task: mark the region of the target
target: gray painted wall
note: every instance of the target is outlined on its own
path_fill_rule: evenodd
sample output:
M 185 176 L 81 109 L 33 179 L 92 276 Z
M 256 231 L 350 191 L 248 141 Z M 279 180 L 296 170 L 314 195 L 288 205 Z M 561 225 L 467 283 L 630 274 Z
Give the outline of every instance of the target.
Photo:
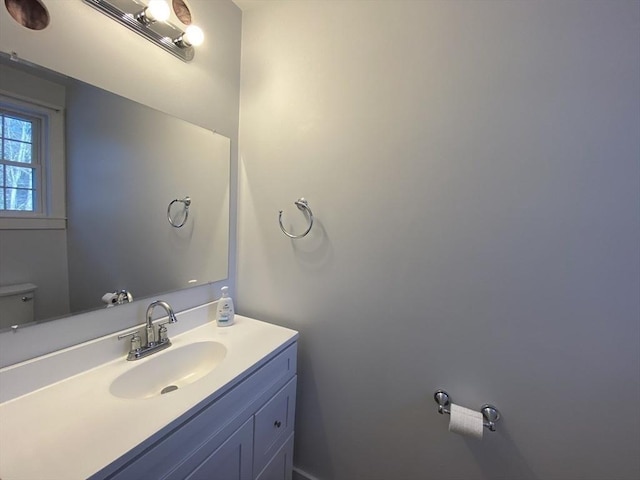
M 228 278 L 229 174 L 230 142 L 228 138 L 84 83 L 75 82 L 67 89 L 68 250 L 71 309 L 75 312 L 97 307 L 103 294 L 120 289 L 129 289 L 136 298 L 191 287 L 190 281 L 203 282 Z M 172 200 L 190 196 L 189 216 L 181 228 L 172 228 L 167 219 L 167 207 Z M 173 204 L 172 215 L 181 221 L 182 204 Z
M 243 26 L 237 312 L 262 318 L 300 330 L 300 365 L 295 465 L 322 480 L 457 479 L 636 479 L 640 477 L 639 243 L 640 191 L 640 4 L 636 1 L 334 1 L 261 2 L 244 12 Z M 505 416 L 496 432 L 477 442 L 447 432 L 448 418 L 438 415 L 431 395 L 441 386 L 460 404 L 473 408 L 492 401 Z M 291 242 L 278 230 L 277 211 L 284 208 L 286 223 L 300 230 L 302 217 L 292 202 L 302 195 L 308 199 L 318 222 L 307 239 Z
M 68 280 L 66 230 L 54 229 L 35 229 L 33 230 L 0 230 L 0 285 L 4 286 L 25 283 L 33 283 L 38 287 L 35 292 L 34 301 L 34 315 L 36 320 L 69 314 L 69 295 Z

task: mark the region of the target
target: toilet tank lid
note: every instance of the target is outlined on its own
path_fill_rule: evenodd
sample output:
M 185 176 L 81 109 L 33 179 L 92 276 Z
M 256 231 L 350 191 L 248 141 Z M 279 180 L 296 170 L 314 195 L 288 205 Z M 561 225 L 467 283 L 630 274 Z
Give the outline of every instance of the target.
M 30 283 L 24 283 L 22 284 L 10 285 L 4 286 L 0 286 L 0 297 L 32 292 L 37 289 L 37 285 Z

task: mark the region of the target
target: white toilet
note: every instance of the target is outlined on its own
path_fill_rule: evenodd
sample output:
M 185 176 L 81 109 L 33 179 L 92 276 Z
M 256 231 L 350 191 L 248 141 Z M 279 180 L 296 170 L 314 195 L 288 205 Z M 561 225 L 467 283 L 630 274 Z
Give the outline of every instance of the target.
M 20 325 L 34 321 L 34 301 L 36 285 L 29 283 L 4 286 L 0 286 L 0 329 L 2 329 L 16 325 Z

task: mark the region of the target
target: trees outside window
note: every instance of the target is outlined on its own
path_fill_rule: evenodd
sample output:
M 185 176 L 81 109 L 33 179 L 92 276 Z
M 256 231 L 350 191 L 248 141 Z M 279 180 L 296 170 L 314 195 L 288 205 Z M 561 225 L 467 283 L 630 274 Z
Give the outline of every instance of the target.
M 8 109 L 0 104 L 0 213 L 8 214 L 12 212 L 26 212 L 41 213 L 43 209 L 42 202 L 43 195 L 42 168 L 42 155 L 40 145 L 43 123 L 41 118 Z

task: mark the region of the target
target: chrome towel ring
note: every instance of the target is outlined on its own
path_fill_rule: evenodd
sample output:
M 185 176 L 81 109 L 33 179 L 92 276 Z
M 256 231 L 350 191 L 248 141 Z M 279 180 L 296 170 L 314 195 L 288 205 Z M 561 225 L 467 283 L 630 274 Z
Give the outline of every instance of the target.
M 314 221 L 314 217 L 312 212 L 307 201 L 303 197 L 294 202 L 298 209 L 302 211 L 307 210 L 309 217 L 309 225 L 305 232 L 298 235 L 294 235 L 286 231 L 282 223 L 282 210 L 279 211 L 279 222 L 280 228 L 285 235 L 293 239 L 297 239 L 305 237 L 310 231 L 313 225 Z
M 189 209 L 191 202 L 189 195 L 183 199 L 175 199 L 170 202 L 167 209 L 167 218 L 172 227 L 181 228 L 186 222 L 188 218 L 189 213 Z M 171 208 L 173 204 L 178 202 L 184 204 L 184 218 L 181 223 L 175 223 L 171 215 Z

